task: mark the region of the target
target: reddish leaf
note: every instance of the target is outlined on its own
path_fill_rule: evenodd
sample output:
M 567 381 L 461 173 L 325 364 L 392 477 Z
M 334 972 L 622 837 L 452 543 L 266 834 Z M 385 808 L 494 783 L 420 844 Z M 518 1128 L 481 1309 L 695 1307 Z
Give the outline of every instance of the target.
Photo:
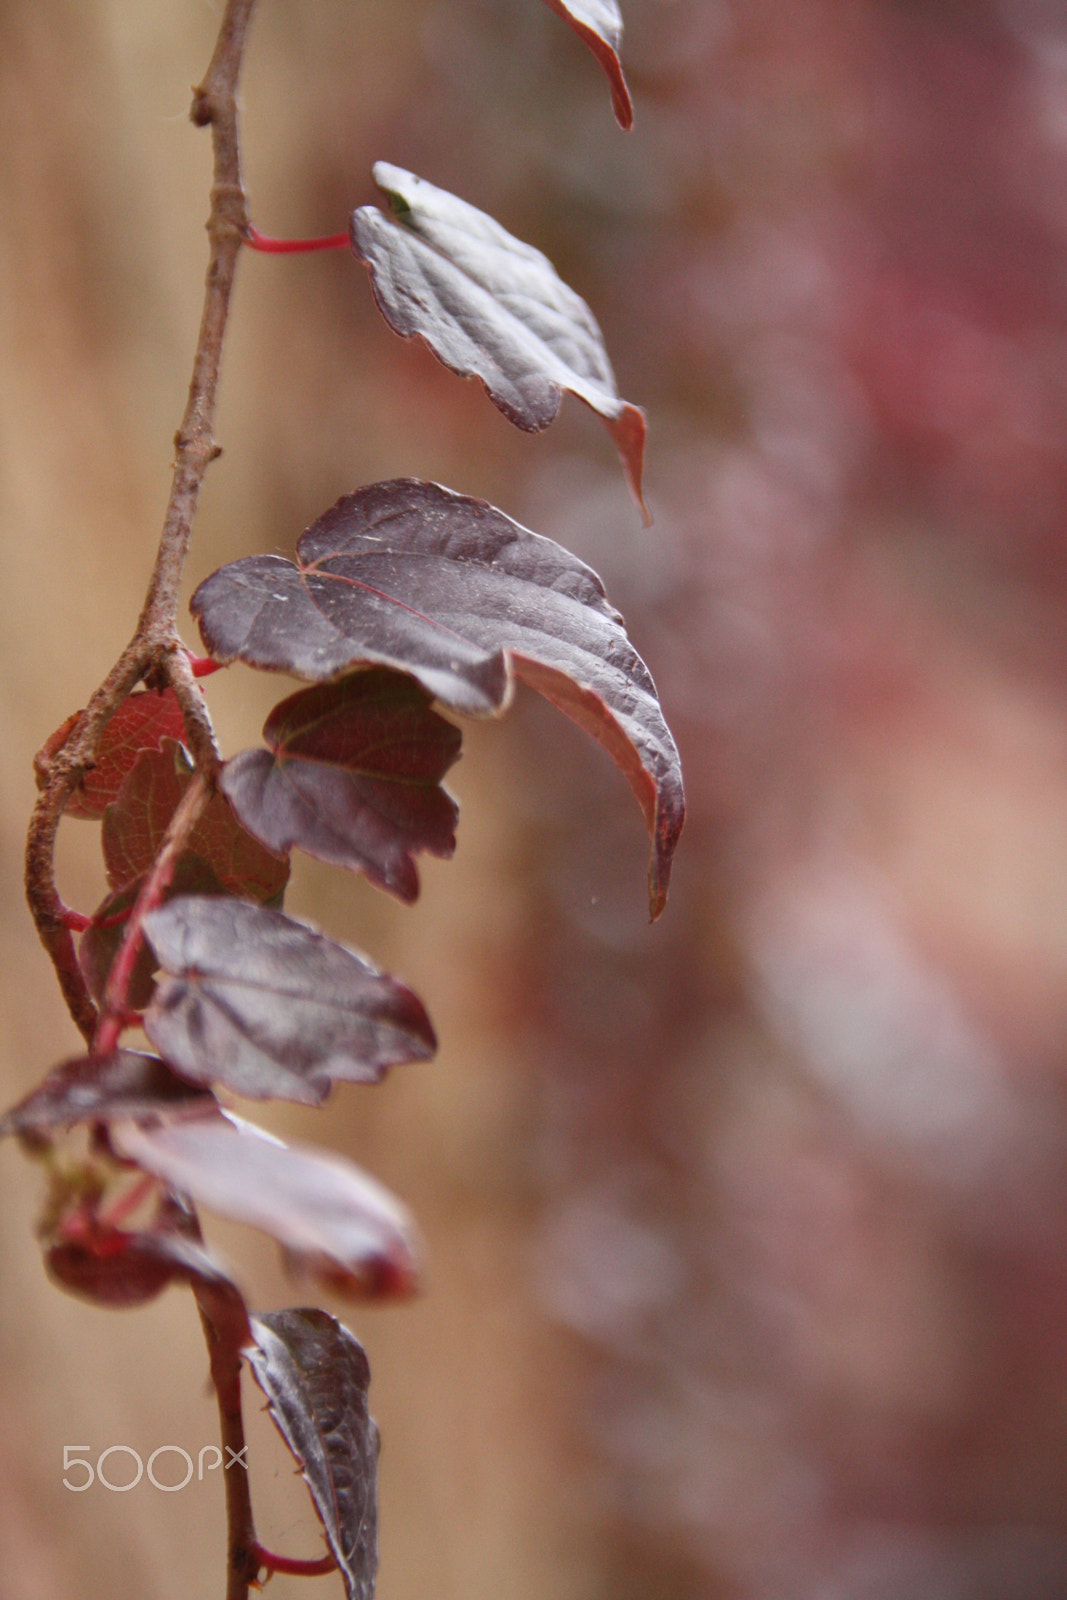
M 193 1241 L 165 1232 L 151 1231 L 134 1234 L 103 1224 L 95 1224 L 81 1239 L 56 1241 L 46 1249 L 45 1260 L 49 1273 L 63 1288 L 98 1305 L 125 1309 L 152 1301 L 172 1282 L 208 1283 L 231 1304 L 244 1308 L 238 1291 L 208 1251 Z
M 633 649 L 596 573 L 558 545 L 523 528 L 488 504 L 415 479 L 372 485 L 344 498 L 307 530 L 297 545 L 298 566 L 274 557 L 251 558 L 222 568 L 201 585 L 191 601 L 208 649 L 222 660 L 239 658 L 254 666 L 327 679 L 360 662 L 378 662 L 413 674 L 433 696 L 458 711 L 501 710 L 508 695 L 507 668 L 542 692 L 603 744 L 626 776 L 642 807 L 653 842 L 649 884 L 654 917 L 665 905 L 671 860 L 684 818 L 684 796 L 678 755 L 647 668 Z M 485 690 L 498 661 L 503 665 L 495 700 Z
M 161 750 L 143 752 L 123 784 L 117 800 L 105 812 L 102 830 L 102 843 L 109 882 L 114 889 L 121 889 L 151 869 L 169 823 L 193 772 L 185 751 L 176 741 L 165 738 Z M 240 825 L 224 795 L 214 795 L 190 837 L 187 853 L 207 865 L 225 891 L 264 901 L 280 896 L 289 877 L 288 859 L 269 850 Z
M 225 766 L 219 782 L 241 822 L 267 846 L 283 853 L 296 846 L 320 860 L 360 871 L 407 903 L 418 897 L 418 878 L 412 852 L 420 849 L 445 858 L 454 853 L 457 806 L 439 782 L 459 755 L 460 730 L 430 710 L 430 696 L 411 678 L 383 669 L 371 669 L 294 695 L 275 707 L 263 729 L 268 749 L 244 751 Z
M 107 897 L 94 914 L 89 926 L 81 936 L 78 951 L 79 964 L 91 994 L 98 1002 L 102 999 L 112 964 L 121 944 L 130 915 L 144 880 L 143 876 Z M 194 856 L 184 854 L 176 864 L 173 880 L 164 895 L 164 902 L 181 894 L 224 895 L 226 890 L 211 868 Z M 129 1010 L 143 1010 L 151 1000 L 157 963 L 149 946 L 145 945 L 140 949 L 126 998 Z
M 196 1083 L 219 1084 L 250 1099 L 284 1098 L 310 1104 L 322 1103 L 334 1081 L 377 1082 L 390 1065 L 431 1056 L 437 1043 L 423 1005 L 409 989 L 379 972 L 359 956 L 280 913 L 229 898 L 189 897 L 177 899 L 145 917 L 145 932 L 167 976 L 160 978 L 143 1026 L 150 1039 L 180 1074 Z
M 84 1055 L 58 1065 L 39 1086 L 0 1119 L 0 1136 L 69 1126 L 116 1117 L 144 1117 L 158 1110 L 200 1104 L 210 1106 L 213 1097 L 176 1076 L 162 1060 L 139 1052 L 120 1050 L 105 1056 Z
M 159 749 L 165 737 L 181 740 L 184 736 L 184 724 L 178 703 L 172 692 L 168 690 L 161 693 L 146 691 L 135 693 L 122 703 L 105 727 L 94 767 L 84 775 L 67 803 L 65 815 L 87 820 L 100 820 L 107 806 L 114 800 L 142 750 Z M 34 764 L 39 788 L 44 786 L 49 763 L 66 744 L 82 712 L 73 714 L 52 734 L 36 757 Z
M 272 1418 L 301 1469 L 343 1579 L 348 1600 L 373 1600 L 377 1563 L 377 1488 L 378 1430 L 368 1411 L 369 1365 L 362 1347 L 349 1331 L 326 1312 L 316 1309 L 291 1309 L 265 1314 L 250 1321 L 255 1343 L 246 1353 L 256 1381 L 267 1397 Z
M 623 128 L 629 130 L 633 123 L 633 108 L 619 57 L 622 32 L 622 20 L 616 0 L 546 0 L 551 9 L 572 27 L 590 48 L 608 75 L 616 118 Z
M 374 297 L 388 324 L 402 337 L 420 336 L 444 365 L 461 376 L 480 378 L 494 404 L 517 426 L 532 433 L 545 429 L 558 414 L 564 390 L 573 393 L 604 418 L 620 452 L 627 479 L 644 513 L 641 482 L 646 427 L 643 412 L 620 398 L 599 327 L 586 303 L 560 279 L 544 254 L 515 238 L 484 212 L 400 168 L 379 161 L 373 170 L 376 183 L 389 199 L 391 217 L 372 207 L 357 208 L 349 223 L 353 252 L 369 266 Z
M 66 815 L 91 820 L 101 820 L 107 808 L 116 798 L 142 751 L 161 751 L 165 739 L 181 741 L 184 736 L 184 725 L 178 702 L 171 691 L 161 693 L 142 691 L 131 696 L 122 704 L 105 727 L 95 766 L 81 781 L 66 809 Z
M 117 1153 L 209 1209 L 271 1234 L 312 1271 L 327 1270 L 331 1287 L 361 1298 L 403 1295 L 415 1288 L 417 1265 L 412 1226 L 402 1205 L 366 1174 L 341 1158 L 281 1142 L 232 1114 L 216 1112 L 191 1117 L 115 1122 L 109 1126 L 110 1143 Z

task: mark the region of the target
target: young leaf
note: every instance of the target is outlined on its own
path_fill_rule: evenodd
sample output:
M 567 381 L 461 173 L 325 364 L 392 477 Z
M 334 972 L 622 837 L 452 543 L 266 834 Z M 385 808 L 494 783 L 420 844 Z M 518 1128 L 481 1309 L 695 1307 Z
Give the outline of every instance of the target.
M 46 1248 L 45 1260 L 50 1276 L 66 1290 L 99 1305 L 122 1309 L 145 1304 L 158 1296 L 172 1282 L 183 1282 L 210 1285 L 216 1296 L 244 1312 L 239 1292 L 206 1248 L 192 1241 L 169 1232 L 153 1230 L 133 1234 L 105 1224 L 93 1224 L 81 1239 L 58 1239 Z
M 375 300 L 389 325 L 402 337 L 420 336 L 444 365 L 460 376 L 480 378 L 494 404 L 517 426 L 532 433 L 545 429 L 558 414 L 564 390 L 575 394 L 603 418 L 619 449 L 626 477 L 647 520 L 640 489 L 646 426 L 642 410 L 621 399 L 599 327 L 586 303 L 560 279 L 545 255 L 511 235 L 484 212 L 398 167 L 379 161 L 373 168 L 375 181 L 389 199 L 391 217 L 372 207 L 357 208 L 349 221 L 352 250 L 369 267 Z
M 385 669 L 371 669 L 295 694 L 275 707 L 263 728 L 267 749 L 244 751 L 225 765 L 219 783 L 243 825 L 271 849 L 284 853 L 296 846 L 320 860 L 364 872 L 374 882 L 408 903 L 416 898 L 419 884 L 412 853 L 420 849 L 445 858 L 454 853 L 457 806 L 439 782 L 459 755 L 460 731 L 430 709 L 430 695 L 411 678 Z
M 399 1202 L 366 1174 L 341 1158 L 286 1144 L 232 1114 L 215 1111 L 196 1116 L 111 1122 L 108 1136 L 115 1152 L 209 1209 L 271 1234 L 315 1275 L 324 1274 L 332 1288 L 356 1297 L 400 1296 L 413 1292 L 418 1275 L 413 1226 Z
M 378 1430 L 368 1411 L 369 1365 L 362 1347 L 349 1331 L 326 1312 L 316 1309 L 296 1309 L 267 1313 L 250 1320 L 255 1343 L 245 1352 L 257 1383 L 267 1397 L 272 1419 L 301 1469 L 344 1582 L 348 1600 L 373 1600 L 377 1563 L 377 1488 Z
M 551 9 L 572 27 L 590 48 L 608 75 L 616 119 L 625 130 L 632 129 L 633 107 L 623 72 L 619 55 L 622 32 L 622 20 L 616 0 L 546 0 Z
M 121 889 L 151 869 L 169 823 L 193 772 L 183 747 L 167 737 L 159 751 L 144 751 L 123 784 L 117 799 L 104 813 L 102 843 L 108 879 L 113 889 Z M 281 894 L 289 877 L 289 860 L 271 851 L 239 824 L 225 796 L 215 795 L 192 833 L 187 852 L 209 867 L 225 891 L 261 901 L 272 900 Z
M 144 1117 L 160 1110 L 201 1105 L 208 1109 L 213 1103 L 213 1096 L 176 1076 L 161 1059 L 139 1052 L 120 1050 L 105 1056 L 86 1054 L 58 1065 L 31 1093 L 0 1118 L 0 1136 L 29 1132 L 41 1132 L 114 1117 Z
M 163 692 L 143 691 L 134 694 L 122 703 L 105 727 L 94 767 L 82 777 L 66 806 L 65 816 L 88 820 L 100 820 L 109 804 L 113 802 L 142 750 L 159 750 L 165 737 L 180 741 L 184 736 L 184 723 L 176 697 L 168 690 Z M 55 756 L 67 741 L 80 713 L 75 713 L 46 742 L 40 756 L 48 759 Z M 38 759 L 38 785 L 44 784 L 44 774 Z
M 437 1043 L 425 1009 L 414 993 L 352 952 L 282 914 L 230 898 L 190 897 L 176 899 L 145 917 L 145 933 L 164 971 L 142 1025 L 154 1045 L 183 1076 L 194 1082 L 221 1085 L 249 1099 L 283 1098 L 309 1104 L 321 1104 L 335 1081 L 377 1082 L 391 1064 L 430 1058 Z
M 297 546 L 298 565 L 271 556 L 226 565 L 202 583 L 191 600 L 206 646 L 219 660 L 241 659 L 254 666 L 325 680 L 359 663 L 376 662 L 414 675 L 434 697 L 458 712 L 501 710 L 508 696 L 507 669 L 542 693 L 606 747 L 635 791 L 653 841 L 649 895 L 654 918 L 665 905 L 671 861 L 685 815 L 680 762 L 649 672 L 629 641 L 596 573 L 558 545 L 522 527 L 488 504 L 415 479 L 374 484 L 342 499 L 304 533 Z M 501 663 L 501 679 L 495 701 L 485 693 L 489 677 Z

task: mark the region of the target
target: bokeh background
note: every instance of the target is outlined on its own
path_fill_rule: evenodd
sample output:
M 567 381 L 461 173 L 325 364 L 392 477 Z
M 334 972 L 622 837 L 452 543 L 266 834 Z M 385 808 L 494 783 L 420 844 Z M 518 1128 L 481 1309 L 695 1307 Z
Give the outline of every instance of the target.
M 638 120 L 622 135 L 594 60 L 539 0 L 262 0 L 245 77 L 247 178 L 256 225 L 277 235 L 339 231 L 383 157 L 459 193 L 547 252 L 599 316 L 626 397 L 648 408 L 650 532 L 639 526 L 602 426 L 573 400 L 541 440 L 513 432 L 481 394 L 384 329 L 360 267 L 345 254 L 242 261 L 217 431 L 226 453 L 208 477 L 188 581 L 243 553 L 290 549 L 305 524 L 359 483 L 410 473 L 483 495 L 595 565 L 653 671 L 686 766 L 691 809 L 663 922 L 646 925 L 642 823 L 624 783 L 600 752 L 526 694 L 501 725 L 471 727 L 453 785 L 464 806 L 456 861 L 425 865 L 423 899 L 405 910 L 349 876 L 300 863 L 288 904 L 418 986 L 443 1038 L 439 1059 L 310 1114 L 277 1108 L 270 1125 L 353 1155 L 413 1204 L 428 1242 L 428 1292 L 413 1307 L 336 1309 L 368 1345 L 382 1433 L 382 1600 L 1061 1600 L 1067 1577 L 1067 16 L 1060 0 L 628 0 L 625 54 Z M 199 312 L 210 149 L 185 116 L 219 19 L 208 0 L 3 0 L 0 4 L 0 872 L 0 1094 L 9 1104 L 75 1046 L 21 900 L 21 853 L 34 749 L 100 679 L 130 632 L 154 551 Z M 32 1235 L 40 1178 L 14 1147 L 0 1149 L 0 1597 L 219 1594 L 223 1530 L 217 1480 L 175 1493 L 63 1489 L 63 1447 L 198 1450 L 216 1437 L 200 1334 L 188 1295 L 122 1316 L 80 1304 L 47 1284 Z M 263 1538 L 294 1555 L 319 1551 L 314 1515 L 250 1396 Z M 236 668 L 209 685 L 227 749 L 251 743 L 279 687 Z M 301 1303 L 266 1240 L 219 1226 L 212 1231 L 257 1306 Z M 70 902 L 90 909 L 103 893 L 93 827 L 67 825 L 62 878 Z M 274 1579 L 272 1595 L 340 1594 L 338 1580 Z

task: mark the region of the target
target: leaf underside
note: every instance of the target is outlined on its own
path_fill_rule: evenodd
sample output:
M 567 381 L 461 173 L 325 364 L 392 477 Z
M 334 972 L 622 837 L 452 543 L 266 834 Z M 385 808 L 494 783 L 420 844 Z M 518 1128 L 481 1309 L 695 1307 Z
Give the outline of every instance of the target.
M 509 699 L 512 674 L 535 687 L 601 743 L 620 767 L 641 805 L 652 840 L 650 903 L 654 918 L 665 906 L 671 861 L 684 818 L 684 795 L 679 758 L 647 668 L 632 646 L 594 571 L 555 543 L 523 528 L 489 504 L 419 480 L 401 479 L 370 485 L 342 499 L 307 530 L 298 542 L 296 563 L 274 556 L 254 557 L 225 566 L 202 583 L 190 602 L 207 649 L 215 657 L 324 682 L 362 665 L 378 664 L 411 674 L 446 708 L 479 716 L 501 712 Z
M 130 695 L 118 708 L 103 730 L 94 765 L 80 780 L 65 807 L 65 816 L 86 820 L 100 820 L 108 806 L 114 801 L 142 751 L 160 749 L 165 738 L 180 741 L 184 736 L 184 723 L 178 702 L 172 691 L 159 692 L 143 690 Z M 75 713 L 52 737 L 44 749 L 52 756 L 64 745 L 78 719 Z
M 145 917 L 145 933 L 163 970 L 143 1024 L 149 1039 L 174 1068 L 192 1082 L 224 1087 L 250 1099 L 280 1098 L 320 1105 L 335 1081 L 374 1083 L 394 1064 L 430 1058 L 437 1044 L 425 1007 L 410 989 L 380 972 L 360 956 L 277 912 L 228 897 L 189 896 L 176 899 Z
M 192 776 L 192 766 L 182 745 L 166 737 L 160 749 L 141 752 L 115 800 L 103 815 L 102 846 L 111 889 L 121 889 L 150 871 L 162 844 L 166 830 Z M 196 858 L 210 870 L 224 891 L 264 902 L 279 898 L 289 877 L 289 860 L 267 848 L 241 825 L 224 795 L 215 794 L 193 830 L 185 854 Z
M 627 479 L 647 521 L 641 485 L 646 426 L 642 410 L 621 399 L 598 324 L 586 303 L 560 279 L 544 254 L 514 237 L 486 213 L 398 167 L 379 161 L 373 168 L 375 181 L 390 201 L 391 216 L 369 206 L 356 209 L 349 222 L 352 251 L 369 267 L 375 300 L 389 325 L 404 338 L 421 337 L 441 362 L 459 376 L 479 378 L 498 410 L 523 431 L 540 432 L 556 418 L 565 391 L 575 394 L 603 418 L 619 450 Z
M 364 872 L 378 886 L 411 903 L 419 891 L 413 852 L 424 851 L 446 859 L 454 853 L 457 806 L 439 782 L 459 755 L 460 730 L 430 709 L 430 695 L 410 677 L 378 667 L 297 693 L 274 708 L 263 729 L 267 749 L 243 751 L 225 765 L 219 783 L 243 825 L 271 849 L 283 853 L 296 846 L 319 860 Z
M 285 1443 L 300 1466 L 350 1600 L 373 1600 L 377 1563 L 377 1486 L 378 1430 L 368 1411 L 369 1368 L 364 1350 L 350 1332 L 326 1312 L 316 1309 L 295 1309 L 263 1314 L 250 1320 L 255 1342 L 246 1353 L 254 1378 L 268 1399 L 270 1413 Z
M 411 1222 L 402 1204 L 357 1167 L 337 1157 L 296 1145 L 287 1145 L 232 1114 L 211 1110 L 196 1115 L 160 1117 L 148 1122 L 120 1120 L 109 1123 L 109 1139 L 116 1153 L 213 1212 L 272 1234 L 307 1274 L 356 1299 L 394 1297 L 412 1293 L 417 1277 L 416 1247 Z
M 590 48 L 606 72 L 610 82 L 614 112 L 620 125 L 628 131 L 633 126 L 633 107 L 619 56 L 622 34 L 622 21 L 617 0 L 545 0 L 551 9 L 566 22 Z

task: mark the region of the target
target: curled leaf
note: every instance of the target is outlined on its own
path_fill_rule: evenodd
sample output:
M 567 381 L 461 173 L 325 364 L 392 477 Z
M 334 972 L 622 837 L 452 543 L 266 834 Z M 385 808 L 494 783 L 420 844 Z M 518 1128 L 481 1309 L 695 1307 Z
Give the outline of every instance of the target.
M 240 1294 L 212 1255 L 200 1244 L 165 1231 L 131 1233 L 102 1224 L 91 1227 L 82 1239 L 58 1239 L 45 1250 L 45 1263 L 51 1277 L 68 1292 L 101 1305 L 124 1310 L 150 1302 L 174 1281 L 209 1286 L 213 1294 L 239 1310 L 247 1322 Z
M 218 658 L 325 680 L 361 663 L 378 663 L 409 673 L 446 706 L 461 712 L 499 711 L 506 704 L 511 671 L 555 703 L 604 746 L 625 775 L 641 806 L 652 840 L 650 902 L 654 918 L 665 905 L 671 860 L 685 817 L 680 760 L 647 668 L 632 646 L 597 574 L 562 547 L 520 526 L 489 504 L 419 480 L 395 480 L 368 486 L 338 501 L 299 539 L 296 564 L 272 557 L 251 558 L 224 567 L 203 582 L 191 600 L 206 646 Z
M 603 67 L 609 79 L 616 119 L 625 130 L 632 129 L 633 107 L 619 57 L 622 33 L 622 20 L 617 0 L 545 0 L 551 9 L 566 22 L 586 43 Z
M 646 426 L 641 409 L 621 399 L 599 327 L 587 304 L 561 280 L 544 254 L 514 237 L 486 213 L 398 167 L 379 161 L 373 168 L 375 181 L 389 199 L 391 216 L 369 206 L 357 209 L 349 220 L 352 251 L 369 267 L 375 300 L 389 325 L 404 338 L 421 337 L 441 362 L 459 376 L 479 378 L 497 408 L 523 431 L 540 432 L 556 418 L 565 391 L 575 394 L 603 418 L 619 450 L 627 480 L 647 519 L 640 489 Z
M 378 1430 L 368 1411 L 369 1366 L 362 1347 L 349 1331 L 326 1312 L 316 1309 L 297 1309 L 266 1313 L 251 1320 L 254 1343 L 245 1353 L 257 1383 L 267 1397 L 272 1420 L 299 1465 L 344 1582 L 348 1600 L 373 1600 L 377 1563 L 377 1486 Z
M 180 897 L 145 917 L 145 933 L 164 971 L 142 1024 L 151 1041 L 180 1074 L 194 1082 L 222 1086 L 249 1099 L 284 1098 L 308 1104 L 322 1103 L 334 1081 L 377 1082 L 391 1065 L 431 1057 L 437 1044 L 425 1007 L 410 989 L 380 972 L 360 956 L 277 912 L 226 897 Z
M 272 850 L 286 852 L 296 846 L 320 860 L 361 871 L 382 887 L 408 902 L 417 898 L 418 878 L 412 854 L 420 849 L 445 858 L 454 853 L 457 807 L 439 782 L 459 755 L 460 731 L 430 709 L 430 695 L 410 677 L 384 669 L 370 669 L 293 695 L 274 708 L 263 729 L 267 749 L 244 751 L 225 765 L 219 782 L 241 823 Z
M 343 1159 L 297 1145 L 288 1145 L 231 1114 L 214 1111 L 201 1115 L 112 1122 L 108 1137 L 115 1152 L 216 1213 L 268 1232 L 287 1249 L 313 1266 L 319 1260 L 329 1265 L 331 1286 L 361 1298 L 406 1295 L 414 1290 L 418 1270 L 413 1226 L 402 1204 L 366 1174 Z

